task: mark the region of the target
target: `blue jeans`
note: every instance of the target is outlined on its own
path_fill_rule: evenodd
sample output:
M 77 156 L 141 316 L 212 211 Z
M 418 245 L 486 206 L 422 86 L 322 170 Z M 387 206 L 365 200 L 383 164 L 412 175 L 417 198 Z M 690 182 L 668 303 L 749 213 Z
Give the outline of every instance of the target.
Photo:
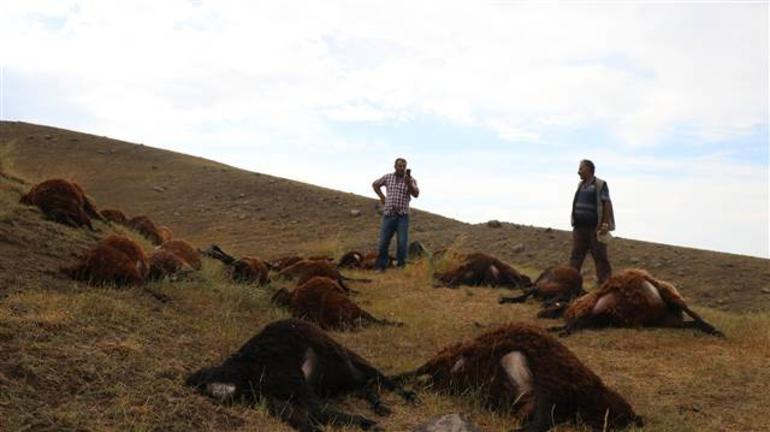
M 378 268 L 383 269 L 388 266 L 389 258 L 388 250 L 393 234 L 397 232 L 397 266 L 404 266 L 406 261 L 407 253 L 409 215 L 385 215 L 382 219 L 378 250 L 379 254 L 375 266 Z

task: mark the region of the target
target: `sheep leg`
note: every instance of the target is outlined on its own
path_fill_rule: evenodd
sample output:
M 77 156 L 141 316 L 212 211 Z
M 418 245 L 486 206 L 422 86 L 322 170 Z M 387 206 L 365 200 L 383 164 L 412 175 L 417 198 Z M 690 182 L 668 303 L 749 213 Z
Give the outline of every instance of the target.
M 565 303 L 555 302 L 543 308 L 537 315 L 538 318 L 556 319 L 562 317 L 567 308 L 569 304 Z
M 358 395 L 369 402 L 372 410 L 379 416 L 389 416 L 392 412 L 390 408 L 382 402 L 377 391 L 374 387 L 373 383 L 370 382 L 359 391 Z
M 498 302 L 499 304 L 510 303 L 523 303 L 525 301 L 537 291 L 534 289 L 527 291 L 521 295 L 512 297 L 508 296 L 503 296 L 499 297 Z
M 266 398 L 266 404 L 269 412 L 274 416 L 279 418 L 292 427 L 302 432 L 323 432 L 317 420 L 312 419 L 307 411 L 297 406 L 290 401 L 286 400 L 281 400 L 274 398 Z
M 515 432 L 546 432 L 554 425 L 553 414 L 554 404 L 545 396 L 541 390 L 536 390 L 535 393 L 534 406 L 532 415 L 527 423 L 515 430 Z
M 377 379 L 378 381 L 386 390 L 397 393 L 400 397 L 406 401 L 406 402 L 415 404 L 418 402 L 417 395 L 414 391 L 406 390 L 401 384 L 402 381 L 381 375 Z
M 298 384 L 292 397 L 295 404 L 301 409 L 306 410 L 309 415 L 310 420 L 315 424 L 335 424 L 340 425 L 353 424 L 364 430 L 381 430 L 376 427 L 377 422 L 361 416 L 348 414 L 321 403 L 308 382 L 304 381 Z
M 587 327 L 590 323 L 590 319 L 579 319 L 568 322 L 562 326 L 549 327 L 546 331 L 553 332 L 560 332 L 557 334 L 561 337 L 569 336 L 576 331 L 583 328 Z
M 720 337 L 724 337 L 724 334 L 708 323 L 704 320 L 696 313 L 685 306 L 681 309 L 688 315 L 693 318 L 693 321 L 683 321 L 679 315 L 666 319 L 660 324 L 662 327 L 681 328 L 690 328 L 699 330 L 711 335 Z

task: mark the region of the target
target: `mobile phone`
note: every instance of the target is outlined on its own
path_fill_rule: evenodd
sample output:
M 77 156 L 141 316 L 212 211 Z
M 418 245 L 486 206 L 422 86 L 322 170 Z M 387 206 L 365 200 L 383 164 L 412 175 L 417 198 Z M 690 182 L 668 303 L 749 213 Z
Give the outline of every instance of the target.
M 411 169 L 406 169 L 406 174 L 409 176 L 411 176 Z

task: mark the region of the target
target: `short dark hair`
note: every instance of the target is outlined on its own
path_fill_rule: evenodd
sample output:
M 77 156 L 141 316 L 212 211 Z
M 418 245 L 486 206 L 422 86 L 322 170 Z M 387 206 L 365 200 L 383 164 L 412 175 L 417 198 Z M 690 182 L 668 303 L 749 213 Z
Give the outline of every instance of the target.
M 595 167 L 594 163 L 590 160 L 586 159 L 582 159 L 584 160 L 581 160 L 580 164 L 585 164 L 591 171 L 593 174 L 595 171 Z
M 396 164 L 400 161 L 402 161 L 406 164 L 407 163 L 406 159 L 400 157 L 395 160 L 394 164 Z

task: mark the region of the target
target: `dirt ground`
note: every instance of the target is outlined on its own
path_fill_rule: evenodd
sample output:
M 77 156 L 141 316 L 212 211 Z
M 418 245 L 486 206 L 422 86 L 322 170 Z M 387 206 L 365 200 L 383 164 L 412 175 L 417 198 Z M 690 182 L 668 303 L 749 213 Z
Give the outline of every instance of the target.
M 178 237 L 184 238 L 199 246 L 215 243 L 236 254 L 266 257 L 314 250 L 319 253 L 338 254 L 351 249 L 372 250 L 375 246 L 379 223 L 375 200 L 289 180 L 237 169 L 203 159 L 103 137 L 19 122 L 1 122 L 0 127 L 0 155 L 9 171 L 31 182 L 62 176 L 80 182 L 101 208 L 120 208 L 130 216 L 149 215 L 157 224 L 169 226 Z M 674 283 L 690 301 L 727 311 L 767 311 L 770 307 L 770 260 L 632 240 L 617 237 L 610 245 L 611 262 L 615 269 L 639 267 Z M 452 245 L 465 252 L 483 251 L 497 256 L 532 273 L 567 260 L 571 243 L 571 232 L 505 222 L 497 229 L 482 223 L 473 225 L 415 209 L 411 222 L 411 240 L 419 240 L 429 248 Z M 590 288 L 593 281 L 593 266 L 589 255 L 583 270 Z M 13 243 L 1 242 L 7 256 L 15 256 Z M 360 216 L 351 216 L 351 210 L 360 210 Z

